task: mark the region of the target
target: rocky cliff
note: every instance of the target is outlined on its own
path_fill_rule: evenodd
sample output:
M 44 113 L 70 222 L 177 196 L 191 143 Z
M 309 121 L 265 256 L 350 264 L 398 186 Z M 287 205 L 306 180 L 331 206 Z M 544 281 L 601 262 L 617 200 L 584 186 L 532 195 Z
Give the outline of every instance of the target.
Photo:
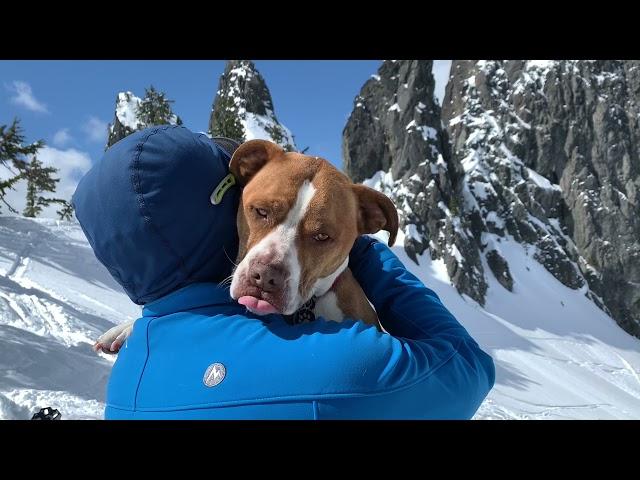
M 637 61 L 454 61 L 441 112 L 434 98 L 430 61 L 384 61 L 377 74 L 364 85 L 345 128 L 343 138 L 345 169 L 356 180 L 364 180 L 392 196 L 398 205 L 407 239 L 405 247 L 412 258 L 428 248 L 432 258 L 444 258 L 450 278 L 458 290 L 483 304 L 487 288 L 486 275 L 493 275 L 508 292 L 517 287 L 501 249 L 508 242 L 518 242 L 562 284 L 580 291 L 612 315 L 625 330 L 640 335 L 640 197 L 639 123 L 640 65 Z

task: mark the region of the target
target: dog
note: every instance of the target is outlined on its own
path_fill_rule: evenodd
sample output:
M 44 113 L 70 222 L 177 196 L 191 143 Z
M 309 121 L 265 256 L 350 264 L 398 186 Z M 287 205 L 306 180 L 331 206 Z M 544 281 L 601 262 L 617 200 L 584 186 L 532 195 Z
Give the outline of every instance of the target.
M 264 140 L 250 140 L 237 147 L 230 161 L 229 169 L 243 190 L 237 216 L 239 248 L 230 288 L 231 297 L 256 315 L 280 313 L 291 323 L 303 323 L 319 316 L 338 323 L 346 318 L 359 319 L 382 330 L 377 314 L 348 267 L 349 253 L 359 235 L 376 233 L 381 230 L 389 231 L 388 246 L 394 245 L 398 229 L 398 213 L 390 199 L 376 190 L 354 183 L 325 159 L 294 152 L 286 152 L 275 143 Z M 133 322 L 127 322 L 111 329 L 101 336 L 93 347 L 108 354 L 117 352 L 132 330 Z
M 239 239 L 239 251 L 230 289 L 231 297 L 257 315 L 279 313 L 291 317 L 302 309 L 328 320 L 341 321 L 347 316 L 381 328 L 378 317 L 348 267 L 349 253 L 358 235 L 387 230 L 390 234 L 388 245 L 394 244 L 398 228 L 398 216 L 394 204 L 383 194 L 365 186 L 355 184 L 325 159 L 293 152 L 286 152 L 276 144 L 265 140 L 251 140 L 240 146 L 230 160 L 230 170 L 243 189 L 237 219 Z M 298 315 L 294 323 L 308 320 L 310 315 Z

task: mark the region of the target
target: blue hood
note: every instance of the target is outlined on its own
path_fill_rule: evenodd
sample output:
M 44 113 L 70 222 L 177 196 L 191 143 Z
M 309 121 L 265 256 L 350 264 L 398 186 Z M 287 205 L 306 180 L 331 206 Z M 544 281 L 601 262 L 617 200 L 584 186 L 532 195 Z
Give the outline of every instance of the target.
M 211 204 L 210 197 L 216 187 L 228 174 L 229 154 L 204 134 L 196 134 L 181 126 L 163 126 L 148 128 L 130 135 L 112 146 L 81 180 L 72 198 L 76 216 L 96 256 L 136 304 L 145 304 L 194 282 L 218 282 L 230 274 L 237 251 L 236 215 L 240 188 L 232 186 L 217 205 Z

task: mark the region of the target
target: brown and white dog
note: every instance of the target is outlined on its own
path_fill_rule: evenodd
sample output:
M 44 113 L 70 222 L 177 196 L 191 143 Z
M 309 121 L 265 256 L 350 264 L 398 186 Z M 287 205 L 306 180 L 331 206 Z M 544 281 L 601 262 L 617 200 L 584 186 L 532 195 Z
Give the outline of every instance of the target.
M 395 206 L 385 195 L 362 185 L 353 184 L 349 178 L 323 159 L 294 152 L 286 152 L 274 143 L 263 140 L 252 140 L 241 145 L 234 153 L 229 168 L 243 189 L 237 220 L 239 239 L 238 263 L 231 284 L 231 297 L 256 314 L 278 313 L 292 315 L 313 298 L 313 314 L 338 322 L 347 317 L 361 320 L 380 327 L 377 315 L 347 266 L 349 253 L 358 235 L 386 230 L 390 233 L 389 246 L 394 243 L 398 228 L 398 216 Z
M 237 217 L 239 251 L 230 289 L 231 297 L 252 312 L 261 315 L 276 313 L 295 315 L 303 307 L 310 308 L 312 315 L 339 322 L 347 317 L 357 319 L 380 328 L 378 318 L 362 289 L 348 268 L 349 253 L 358 235 L 386 230 L 390 233 L 388 244 L 393 245 L 398 231 L 398 216 L 394 205 L 386 196 L 370 188 L 352 183 L 349 178 L 323 159 L 294 152 L 286 152 L 276 144 L 265 140 L 251 140 L 241 145 L 234 153 L 230 162 L 230 169 L 243 190 Z M 116 326 L 104 333 L 93 348 L 108 353 L 116 353 L 132 331 L 133 321 Z

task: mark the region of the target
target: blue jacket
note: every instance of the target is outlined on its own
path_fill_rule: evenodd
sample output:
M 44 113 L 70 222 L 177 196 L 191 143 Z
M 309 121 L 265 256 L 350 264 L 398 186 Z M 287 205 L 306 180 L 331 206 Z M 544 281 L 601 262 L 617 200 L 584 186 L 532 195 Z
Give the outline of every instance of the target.
M 387 246 L 366 236 L 357 240 L 350 257 L 350 267 L 375 307 L 388 334 L 351 319 L 338 324 L 320 318 L 311 323 L 291 326 L 279 315 L 255 317 L 230 299 L 228 289 L 217 284 L 219 273 L 230 271 L 229 260 L 219 256 L 208 280 L 196 262 L 207 262 L 206 255 L 215 255 L 228 239 L 228 232 L 235 229 L 235 214 L 202 201 L 226 174 L 226 170 L 194 175 L 180 171 L 180 187 L 175 185 L 177 170 L 193 168 L 197 149 L 207 164 L 227 164 L 229 155 L 206 138 L 179 127 L 164 127 L 135 134 L 122 141 L 116 156 L 110 151 L 96 167 L 101 171 L 81 182 L 74 197 L 75 211 L 99 259 L 109 259 L 113 278 L 131 280 L 123 286 L 134 300 L 144 304 L 143 313 L 120 352 L 108 383 L 106 419 L 470 419 L 494 383 L 494 363 L 429 289 L 411 274 Z M 189 225 L 194 214 L 183 212 L 207 208 L 216 212 L 200 221 L 217 232 L 207 243 L 193 243 L 192 232 L 201 234 L 198 226 Z M 96 204 L 105 204 L 95 192 L 109 184 L 113 191 L 109 203 L 95 216 Z M 181 260 L 186 274 L 173 273 L 172 283 L 162 277 Z M 102 234 L 122 242 L 109 252 L 112 242 L 99 240 Z M 174 195 L 160 198 L 167 181 Z M 225 199 L 235 208 L 237 191 Z M 172 163 L 172 177 L 166 178 L 166 162 Z M 113 181 L 132 171 L 128 181 Z M 190 148 L 170 148 L 176 144 L 187 144 Z M 161 224 L 166 228 L 158 233 L 153 226 Z M 149 191 L 158 202 L 146 200 Z M 156 241 L 161 232 L 168 242 Z M 128 209 L 138 212 L 118 217 Z M 144 264 L 146 272 L 134 271 Z M 191 190 L 180 195 L 179 188 Z

